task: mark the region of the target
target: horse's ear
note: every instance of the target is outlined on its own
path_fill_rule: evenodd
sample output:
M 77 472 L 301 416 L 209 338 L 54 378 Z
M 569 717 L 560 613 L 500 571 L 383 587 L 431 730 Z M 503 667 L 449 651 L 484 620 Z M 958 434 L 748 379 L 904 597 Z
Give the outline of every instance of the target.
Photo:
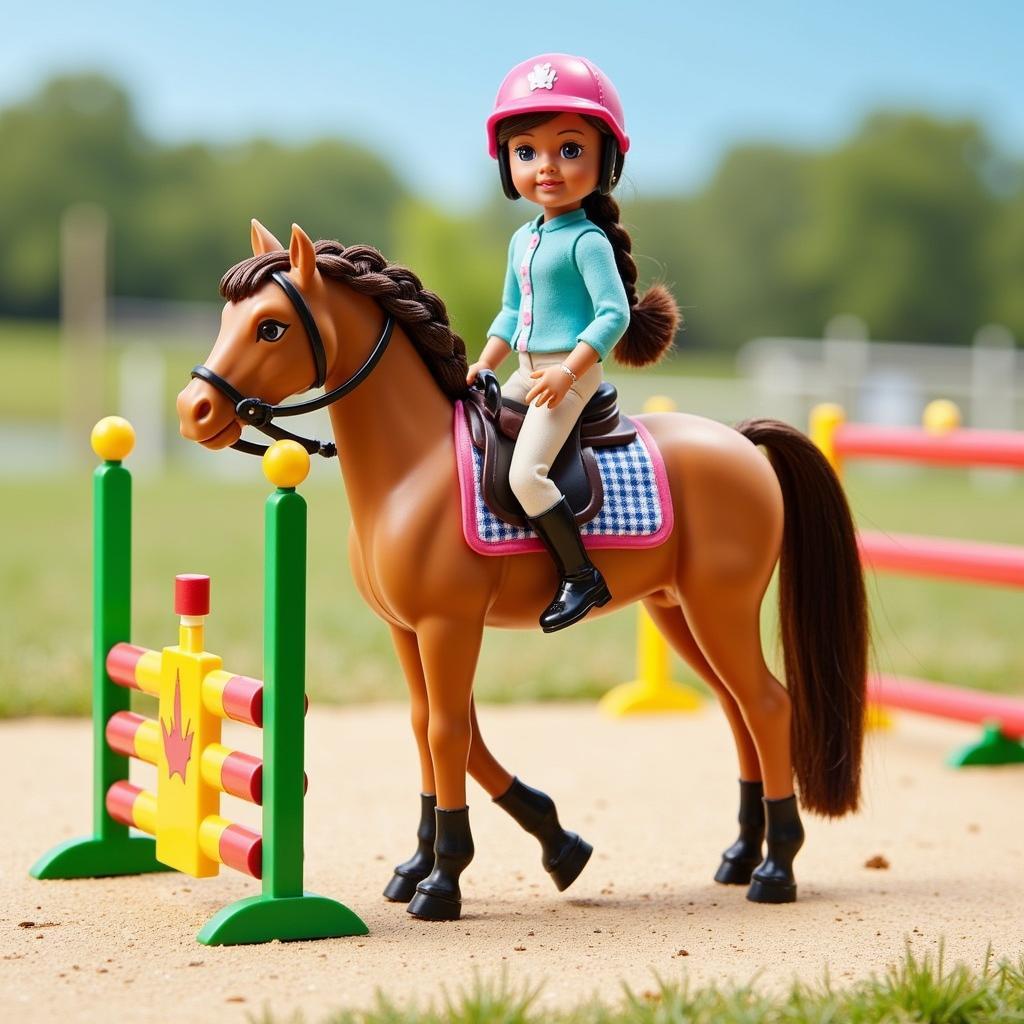
M 293 224 L 289 250 L 289 255 L 291 266 L 297 273 L 300 286 L 307 287 L 311 284 L 316 272 L 316 262 L 314 244 L 307 234 L 297 224 Z
M 280 241 L 262 224 L 254 217 L 251 222 L 251 243 L 254 256 L 262 255 L 269 252 L 282 251 L 284 247 Z

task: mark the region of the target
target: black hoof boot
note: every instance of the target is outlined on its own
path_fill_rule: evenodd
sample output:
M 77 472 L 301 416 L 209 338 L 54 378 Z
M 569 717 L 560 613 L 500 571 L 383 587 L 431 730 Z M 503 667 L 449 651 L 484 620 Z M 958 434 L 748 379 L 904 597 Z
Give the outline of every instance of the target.
M 417 849 L 411 858 L 396 867 L 392 878 L 382 893 L 389 901 L 407 903 L 414 897 L 417 884 L 429 875 L 434 865 L 434 845 L 436 834 L 436 795 L 420 794 L 421 814 L 417 834 Z
M 459 886 L 459 876 L 472 860 L 474 850 L 467 807 L 457 810 L 436 809 L 436 833 L 434 866 L 428 877 L 419 883 L 407 909 L 410 914 L 425 920 L 459 920 L 461 913 L 461 894 Z
M 577 834 L 561 827 L 556 808 L 550 797 L 514 778 L 510 787 L 502 796 L 494 798 L 494 802 L 508 813 L 520 825 L 540 841 L 542 853 L 542 863 L 559 891 L 564 891 L 574 882 L 588 862 L 593 851 L 592 847 Z
M 545 546 L 554 561 L 560 577 L 560 582 L 555 597 L 542 614 L 539 621 L 543 631 L 549 633 L 565 628 L 581 620 L 595 607 L 601 607 L 612 599 L 603 576 L 590 560 L 585 549 L 573 514 L 565 497 L 539 516 L 528 521 Z
M 740 781 L 740 801 L 738 819 L 740 829 L 738 838 L 722 855 L 721 863 L 714 877 L 715 882 L 728 885 L 745 885 L 749 883 L 753 872 L 762 862 L 762 848 L 765 832 L 765 814 L 763 802 L 763 786 L 761 782 Z
M 767 844 L 767 854 L 763 863 L 754 870 L 747 896 L 750 901 L 765 903 L 783 903 L 794 902 L 797 897 L 797 886 L 791 865 L 804 840 L 804 832 L 799 815 L 795 796 L 777 800 L 765 799 Z

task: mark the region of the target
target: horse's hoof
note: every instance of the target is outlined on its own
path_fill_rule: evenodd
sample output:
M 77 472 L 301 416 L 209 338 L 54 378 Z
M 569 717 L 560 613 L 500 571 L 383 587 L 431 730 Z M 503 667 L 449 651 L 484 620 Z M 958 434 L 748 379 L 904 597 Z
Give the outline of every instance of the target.
M 745 885 L 751 882 L 753 872 L 759 864 L 761 860 L 755 861 L 732 860 L 723 858 L 719 867 L 714 876 L 714 882 L 725 885 Z
M 459 920 L 461 915 L 461 899 L 446 897 L 436 893 L 425 892 L 421 889 L 417 888 L 407 908 L 407 912 L 422 920 L 443 921 L 450 921 Z
M 417 877 L 402 875 L 396 871 L 383 892 L 384 897 L 391 902 L 408 903 L 416 893 L 416 886 L 426 875 Z
M 559 891 L 564 891 L 576 880 L 588 862 L 593 852 L 592 846 L 576 834 L 574 843 L 564 856 L 548 869 L 554 883 Z
M 747 899 L 753 902 L 773 904 L 791 903 L 797 901 L 797 886 L 795 882 L 769 882 L 753 878 L 747 893 Z

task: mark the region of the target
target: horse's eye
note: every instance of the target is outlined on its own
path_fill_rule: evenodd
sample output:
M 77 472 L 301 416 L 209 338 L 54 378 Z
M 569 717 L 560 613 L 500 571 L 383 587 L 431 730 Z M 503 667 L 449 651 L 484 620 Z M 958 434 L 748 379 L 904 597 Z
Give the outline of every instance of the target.
M 273 319 L 267 319 L 260 323 L 257 330 L 257 335 L 259 339 L 263 341 L 274 342 L 278 341 L 282 338 L 289 326 Z

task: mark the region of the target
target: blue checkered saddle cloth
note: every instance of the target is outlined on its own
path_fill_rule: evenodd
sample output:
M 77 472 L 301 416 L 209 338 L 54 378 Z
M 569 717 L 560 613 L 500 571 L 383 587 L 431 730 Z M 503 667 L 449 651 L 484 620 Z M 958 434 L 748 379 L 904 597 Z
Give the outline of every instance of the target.
M 661 458 L 647 431 L 638 425 L 637 436 L 629 445 L 594 449 L 604 491 L 604 503 L 598 515 L 581 527 L 581 533 L 588 547 L 642 547 L 660 543 L 670 530 L 672 514 Z M 468 444 L 472 457 L 472 464 L 475 537 L 470 537 L 470 517 L 463 513 L 468 542 L 479 552 L 497 554 L 540 549 L 541 545 L 532 530 L 513 526 L 496 517 L 484 502 L 481 484 L 483 454 Z

